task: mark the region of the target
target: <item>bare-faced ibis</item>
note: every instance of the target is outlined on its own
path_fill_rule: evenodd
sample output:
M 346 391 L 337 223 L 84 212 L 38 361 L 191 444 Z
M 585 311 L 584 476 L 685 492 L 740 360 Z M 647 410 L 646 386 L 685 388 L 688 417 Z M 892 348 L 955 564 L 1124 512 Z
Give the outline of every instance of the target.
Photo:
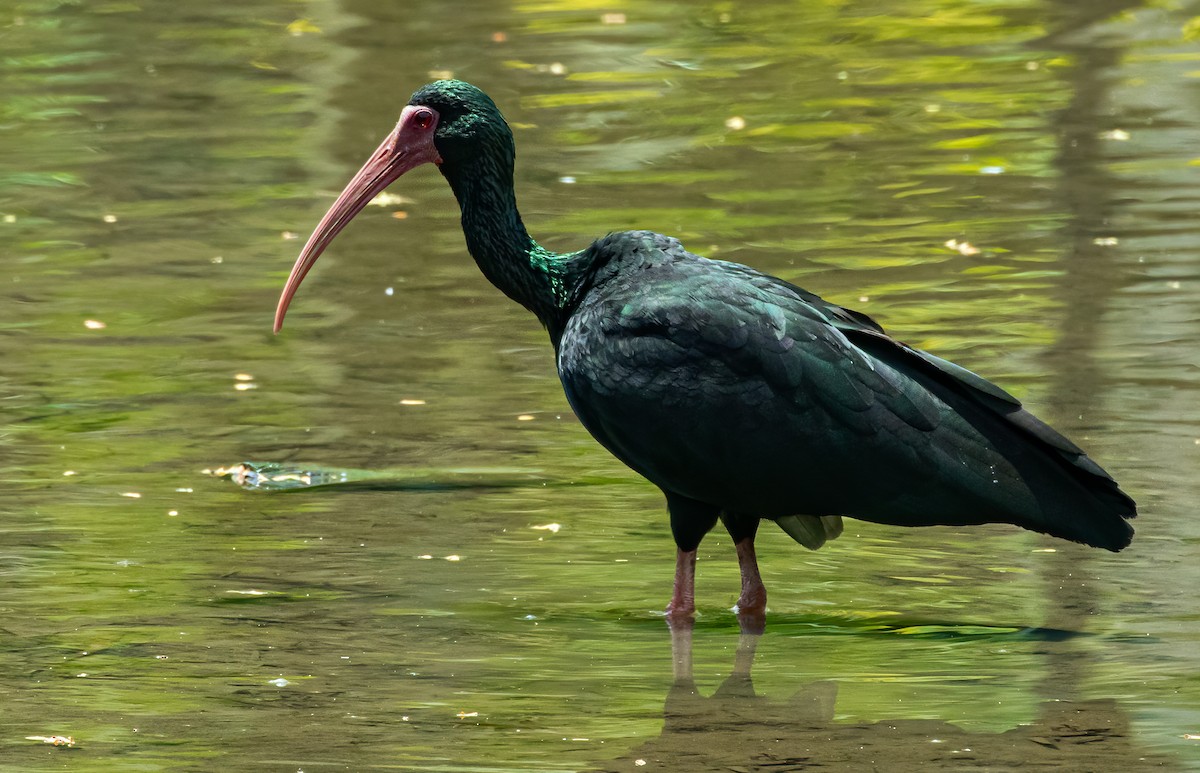
M 1028 412 L 1009 393 L 962 367 L 892 339 L 870 318 L 746 266 L 694 256 L 673 238 L 646 231 L 612 233 L 575 252 L 557 255 L 531 239 L 518 212 L 513 183 L 515 152 L 512 132 L 492 99 L 471 84 L 444 79 L 416 91 L 396 126 L 340 194 L 300 253 L 279 300 L 274 325 L 277 332 L 299 284 L 329 243 L 372 198 L 410 169 L 427 162 L 437 165 L 458 199 L 467 248 L 484 274 L 501 291 L 536 315 L 549 332 L 566 396 L 582 423 L 604 447 L 664 491 L 678 555 L 669 615 L 677 619 L 694 613 L 694 570 L 698 544 L 720 518 L 734 540 L 741 570 L 740 612 L 762 614 L 766 601 L 753 542 L 761 519 L 773 521 L 800 544 L 814 550 L 842 532 L 842 517 L 906 526 L 1006 523 L 1116 552 L 1131 543 L 1135 503 L 1081 449 Z

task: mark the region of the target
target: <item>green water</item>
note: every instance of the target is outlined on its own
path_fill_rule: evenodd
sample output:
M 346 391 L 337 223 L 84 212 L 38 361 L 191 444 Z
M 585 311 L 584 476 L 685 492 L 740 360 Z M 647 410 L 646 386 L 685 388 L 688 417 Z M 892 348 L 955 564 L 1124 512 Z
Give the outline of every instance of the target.
M 0 706 L 0 769 L 17 771 L 400 770 L 443 771 L 1011 769 L 1200 769 L 1200 518 L 1200 317 L 1200 48 L 1195 4 L 1010 0 L 774 0 L 752 3 L 553 0 L 520 3 L 251 0 L 237 2 L 0 2 Z M 659 613 L 669 594 L 674 552 L 660 495 L 590 440 L 561 396 L 547 338 L 534 319 L 489 286 L 465 254 L 452 194 L 431 167 L 410 174 L 341 236 L 303 286 L 280 337 L 269 332 L 276 297 L 303 239 L 418 86 L 450 72 L 491 92 L 517 131 L 519 196 L 528 227 L 548 248 L 572 249 L 605 232 L 640 226 L 679 236 L 694 252 L 749 263 L 872 315 L 899 337 L 982 372 L 1019 396 L 1108 467 L 1142 506 L 1134 546 L 1116 556 L 1001 527 L 909 530 L 851 522 L 844 537 L 813 554 L 765 528 L 758 548 L 771 603 L 765 636 L 745 642 L 730 611 L 739 583 L 729 538 L 715 532 L 701 547 L 696 632 L 672 639 Z M 364 485 L 265 494 L 205 472 L 246 460 L 377 473 Z M 70 735 L 73 748 L 30 739 Z

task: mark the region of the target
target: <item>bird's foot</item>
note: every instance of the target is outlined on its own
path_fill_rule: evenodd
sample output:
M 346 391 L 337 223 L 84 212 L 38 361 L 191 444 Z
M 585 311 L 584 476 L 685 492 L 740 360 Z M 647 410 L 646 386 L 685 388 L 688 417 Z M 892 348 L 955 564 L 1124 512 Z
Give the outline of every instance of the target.
M 733 610 L 739 622 L 741 633 L 748 634 L 760 635 L 765 631 L 766 615 L 766 591 L 761 582 L 748 584 L 744 583 L 743 590 Z
M 668 627 L 672 632 L 686 631 L 690 631 L 694 628 L 695 622 L 695 618 L 694 613 L 676 613 L 669 610 L 666 612 L 665 619 Z
M 755 572 L 753 576 L 743 576 L 741 593 L 734 607 L 734 611 L 740 613 L 751 613 L 764 614 L 767 606 L 767 593 L 764 585 Z
M 751 613 L 764 614 L 766 609 L 766 591 L 764 586 L 760 584 L 755 587 L 746 588 L 739 597 L 734 607 L 734 611 L 740 613 Z
M 665 609 L 665 616 L 668 624 L 672 629 L 685 626 L 691 627 L 694 622 L 695 610 L 694 601 L 678 599 L 672 599 Z
M 735 607 L 734 610 L 739 624 L 740 632 L 747 635 L 760 636 L 765 632 L 766 620 L 765 609 L 749 610 L 744 610 L 739 607 Z

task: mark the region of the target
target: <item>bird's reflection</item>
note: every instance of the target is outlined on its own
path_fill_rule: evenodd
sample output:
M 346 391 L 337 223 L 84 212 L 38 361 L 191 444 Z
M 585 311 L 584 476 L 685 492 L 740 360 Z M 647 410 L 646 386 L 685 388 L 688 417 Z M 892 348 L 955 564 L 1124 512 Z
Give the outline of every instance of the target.
M 731 673 L 711 696 L 704 697 L 697 688 L 692 669 L 693 627 L 689 624 L 675 625 L 671 631 L 673 682 L 664 702 L 662 734 L 593 771 L 663 770 L 668 771 L 843 771 L 1014 770 L 1040 767 L 1074 771 L 1177 769 L 1170 759 L 1151 755 L 1130 737 L 1130 719 L 1114 700 L 1048 701 L 1041 704 L 1033 722 L 1000 733 L 968 731 L 946 721 L 930 719 L 899 719 L 874 721 L 834 721 L 838 684 L 830 680 L 812 682 L 784 701 L 756 695 L 751 670 L 762 629 L 759 619 L 744 618 Z

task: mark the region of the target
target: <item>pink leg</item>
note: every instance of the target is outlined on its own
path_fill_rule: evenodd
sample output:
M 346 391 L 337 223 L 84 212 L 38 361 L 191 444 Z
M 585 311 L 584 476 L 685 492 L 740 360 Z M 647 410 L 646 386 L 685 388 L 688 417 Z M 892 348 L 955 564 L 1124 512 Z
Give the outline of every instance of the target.
M 749 537 L 735 544 L 741 571 L 742 590 L 734 610 L 738 619 L 744 639 L 761 635 L 765 630 L 766 591 L 758 570 L 753 537 Z M 753 646 L 750 650 L 750 660 L 753 656 Z
M 756 613 L 761 614 L 765 612 L 767 597 L 765 587 L 761 579 L 757 563 L 753 537 L 749 537 L 735 544 L 741 572 L 741 593 L 736 605 L 738 613 Z
M 694 594 L 695 567 L 697 555 L 697 550 L 689 551 L 677 550 L 677 560 L 672 599 L 668 605 L 666 611 L 668 618 L 682 618 L 691 616 L 695 613 Z

